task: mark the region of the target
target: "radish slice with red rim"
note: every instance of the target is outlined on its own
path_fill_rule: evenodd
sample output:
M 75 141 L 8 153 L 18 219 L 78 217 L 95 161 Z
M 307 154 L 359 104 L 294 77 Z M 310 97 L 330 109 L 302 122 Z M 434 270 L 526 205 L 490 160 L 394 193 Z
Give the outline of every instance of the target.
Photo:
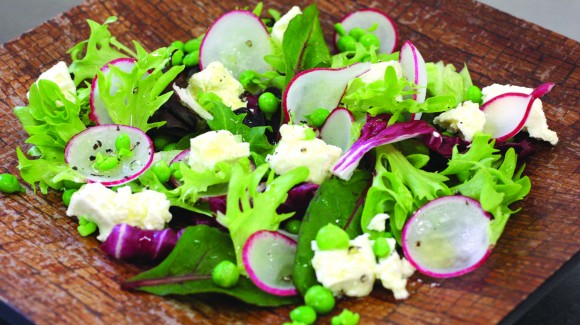
M 251 12 L 243 10 L 236 10 L 227 13 L 218 18 L 210 28 L 203 39 L 200 49 L 200 67 L 203 69 L 213 62 L 218 61 L 222 63 L 232 74 L 237 80 L 241 73 L 247 70 L 252 70 L 259 73 L 263 73 L 272 69 L 270 65 L 264 61 L 264 57 L 272 52 L 269 33 L 260 18 Z
M 144 132 L 137 128 L 129 126 L 109 124 L 91 127 L 84 130 L 73 137 L 67 144 L 65 150 L 65 161 L 75 170 L 85 177 L 90 182 L 96 182 L 101 183 L 106 186 L 114 186 L 126 183 L 136 178 L 141 174 L 151 165 L 154 155 L 154 149 L 152 141 Z M 94 168 L 95 161 L 98 153 L 107 157 L 116 155 L 116 146 L 115 144 L 117 137 L 122 134 L 127 134 L 130 139 L 130 150 L 133 156 L 127 157 L 119 158 L 118 165 L 111 170 L 103 171 Z
M 293 124 L 305 123 L 308 115 L 313 113 L 316 109 L 323 108 L 331 111 L 337 107 L 345 91 L 349 81 L 357 77 L 370 70 L 371 63 L 357 63 L 346 67 L 338 69 L 326 68 L 316 68 L 303 71 L 295 76 L 288 85 L 283 95 L 283 108 L 285 116 L 285 122 L 292 120 Z
M 427 83 L 427 73 L 425 61 L 420 53 L 414 45 L 410 41 L 406 41 L 401 48 L 399 59 L 402 69 L 403 76 L 408 80 L 414 83 L 418 86 L 417 93 L 412 95 L 407 95 L 406 97 L 414 100 L 419 103 L 423 103 L 426 97 Z M 417 120 L 421 118 L 421 113 L 412 114 L 412 119 Z
M 555 83 L 545 83 L 538 87 L 530 94 L 512 92 L 503 94 L 492 98 L 479 108 L 484 112 L 486 119 L 483 131 L 490 134 L 498 141 L 504 141 L 516 135 L 524 126 L 530 113 L 534 101 L 540 98 L 550 91 L 553 87 Z
M 242 256 L 244 266 L 252 282 L 259 288 L 268 293 L 279 296 L 292 296 L 299 293 L 293 283 L 292 274 L 297 244 L 295 240 L 279 232 L 273 231 L 262 230 L 251 235 L 246 242 L 243 249 Z
M 329 115 L 320 130 L 320 138 L 328 144 L 336 146 L 342 149 L 342 153 L 348 150 L 352 144 L 352 132 L 353 124 L 355 120 L 351 112 L 344 108 L 336 108 Z
M 397 47 L 398 41 L 398 30 L 394 21 L 385 13 L 376 9 L 366 8 L 346 15 L 340 22 L 340 23 L 347 32 L 356 27 L 362 28 L 366 30 L 377 24 L 377 28 L 372 33 L 376 35 L 381 43 L 377 53 L 393 53 Z M 334 37 L 335 47 L 340 36 L 335 32 Z
M 472 271 L 482 264 L 490 254 L 492 246 L 490 242 L 490 226 L 491 218 L 489 214 L 483 210 L 479 202 L 468 197 L 457 195 L 438 198 L 426 204 L 415 212 L 405 225 L 402 232 L 402 244 L 405 256 L 415 268 L 426 275 L 438 278 L 448 278 L 462 275 Z
M 96 75 L 91 84 L 90 103 L 90 108 L 89 119 L 98 125 L 114 123 L 110 116 L 106 107 L 101 98 L 98 83 L 98 75 Z M 128 73 L 132 71 L 137 61 L 132 58 L 120 58 L 111 61 L 100 69 L 106 77 L 110 71 L 110 65 L 114 65 L 122 71 Z M 114 76 L 110 92 L 113 94 L 118 91 L 121 80 Z

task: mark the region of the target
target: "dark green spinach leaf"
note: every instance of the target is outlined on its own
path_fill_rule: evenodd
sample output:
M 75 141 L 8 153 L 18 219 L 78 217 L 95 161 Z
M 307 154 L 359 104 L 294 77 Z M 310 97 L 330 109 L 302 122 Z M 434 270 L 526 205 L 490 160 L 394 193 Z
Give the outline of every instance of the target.
M 286 78 L 285 83 L 288 84 L 293 77 L 300 71 L 322 66 L 327 67 L 330 63 L 330 52 L 326 43 L 324 37 L 319 19 L 319 12 L 315 4 L 313 4 L 304 9 L 303 13 L 293 18 L 289 24 L 285 32 L 282 46 L 286 65 Z
M 277 306 L 298 303 L 298 296 L 290 297 L 273 296 L 256 287 L 249 278 L 242 276 L 236 286 L 228 289 L 216 286 L 211 279 L 212 270 L 218 263 L 224 260 L 236 261 L 233 244 L 228 234 L 217 229 L 204 225 L 198 225 L 186 229 L 172 252 L 161 264 L 154 268 L 138 275 L 123 284 L 124 289 L 136 289 L 159 295 L 166 295 L 173 294 L 182 295 L 208 293 L 218 293 L 234 297 L 248 303 L 260 306 Z
M 317 283 L 315 272 L 311 264 L 314 253 L 311 247 L 311 241 L 315 239 L 318 230 L 330 222 L 344 228 L 351 238 L 361 235 L 360 221 L 365 194 L 370 184 L 371 176 L 369 172 L 357 171 L 348 182 L 335 178 L 326 181 L 321 185 L 307 210 L 300 230 L 297 251 L 293 273 L 294 282 L 300 293 L 304 294 L 308 288 Z

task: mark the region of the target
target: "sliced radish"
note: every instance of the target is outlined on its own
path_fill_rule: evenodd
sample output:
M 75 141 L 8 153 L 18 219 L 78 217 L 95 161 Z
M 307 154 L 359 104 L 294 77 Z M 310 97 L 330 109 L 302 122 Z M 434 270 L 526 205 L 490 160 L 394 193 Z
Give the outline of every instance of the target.
M 479 202 L 468 197 L 458 195 L 442 197 L 431 201 L 415 212 L 405 225 L 402 232 L 402 242 L 404 254 L 412 265 L 421 272 L 427 275 L 438 278 L 448 278 L 462 275 L 472 271 L 482 264 L 489 255 L 492 247 L 490 243 L 490 215 L 483 210 Z
M 530 94 L 512 92 L 503 94 L 495 97 L 487 101 L 481 108 L 485 115 L 486 119 L 483 131 L 490 134 L 498 141 L 504 141 L 516 135 L 524 126 L 530 113 L 533 103 L 536 99 L 540 98 L 550 91 L 553 87 L 555 83 L 544 83 L 538 87 Z
M 320 137 L 328 144 L 336 146 L 342 149 L 342 152 L 348 151 L 352 143 L 351 136 L 353 125 L 355 120 L 351 112 L 344 108 L 336 108 L 331 113 L 326 120 L 320 130 Z
M 108 124 L 88 128 L 74 136 L 67 144 L 65 151 L 65 160 L 74 169 L 85 177 L 90 182 L 96 182 L 101 183 L 106 186 L 112 186 L 124 184 L 136 178 L 141 174 L 151 165 L 154 155 L 154 147 L 152 142 L 148 136 L 139 129 L 131 126 Z M 127 134 L 130 139 L 130 149 L 133 153 L 131 157 L 120 158 L 118 165 L 113 169 L 106 171 L 99 171 L 93 167 L 98 153 L 108 157 L 116 154 L 116 148 L 115 144 L 117 137 L 121 134 Z
M 296 295 L 298 292 L 293 283 L 292 274 L 297 245 L 296 241 L 287 236 L 275 231 L 262 230 L 251 235 L 245 243 L 242 254 L 243 263 L 250 278 L 256 286 L 268 293 L 279 296 L 289 296 Z
M 366 30 L 377 24 L 377 28 L 372 33 L 376 35 L 380 41 L 380 45 L 378 53 L 393 53 L 397 47 L 398 39 L 398 30 L 394 21 L 385 13 L 376 9 L 366 8 L 347 15 L 339 22 L 347 32 L 356 27 L 362 28 Z M 335 44 L 338 42 L 339 36 L 335 31 L 334 40 Z
M 408 80 L 416 84 L 418 87 L 417 93 L 412 95 L 408 95 L 407 98 L 411 98 L 419 103 L 423 103 L 426 97 L 427 81 L 427 73 L 425 61 L 420 53 L 410 41 L 406 41 L 401 48 L 399 60 L 402 68 L 403 76 Z M 412 119 L 417 120 L 421 118 L 421 113 L 412 114 Z
M 292 123 L 297 124 L 306 122 L 306 116 L 310 114 L 318 108 L 323 108 L 331 111 L 337 107 L 345 91 L 349 81 L 370 70 L 371 64 L 367 62 L 365 63 L 357 63 L 340 69 L 322 68 L 317 68 L 303 71 L 295 76 L 288 85 L 283 95 L 283 106 L 285 117 L 285 122 L 290 121 L 292 116 Z
M 191 149 L 186 149 L 179 153 L 172 161 L 171 159 L 170 165 L 179 162 L 183 162 L 187 163 L 189 158 L 190 150 Z M 170 178 L 169 183 L 175 187 L 179 187 L 181 184 L 179 180 L 172 174 Z
M 90 108 L 89 119 L 98 125 L 114 123 L 111 118 L 106 107 L 101 98 L 98 83 L 98 75 L 96 75 L 91 84 L 90 103 Z M 136 59 L 130 58 L 120 58 L 111 61 L 100 69 L 106 77 L 109 73 L 111 64 L 117 67 L 122 71 L 128 73 L 132 71 L 136 63 Z M 114 76 L 110 91 L 112 95 L 116 93 L 120 87 L 120 79 Z
M 272 52 L 269 33 L 260 18 L 251 12 L 242 10 L 236 10 L 227 13 L 218 18 L 210 28 L 203 39 L 200 50 L 200 66 L 202 70 L 212 62 L 217 61 L 222 63 L 232 74 L 237 79 L 242 72 L 248 70 L 252 70 L 259 73 L 263 73 L 272 69 L 270 65 L 264 61 L 264 57 Z

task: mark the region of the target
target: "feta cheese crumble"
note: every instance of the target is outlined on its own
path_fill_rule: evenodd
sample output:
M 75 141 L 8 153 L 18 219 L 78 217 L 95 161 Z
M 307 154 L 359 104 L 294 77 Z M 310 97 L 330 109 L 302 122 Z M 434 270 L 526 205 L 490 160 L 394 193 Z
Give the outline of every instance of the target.
M 291 20 L 298 15 L 302 14 L 301 9 L 297 6 L 293 6 L 290 10 L 277 21 L 273 25 L 271 33 L 272 40 L 276 42 L 281 46 L 283 41 L 284 34 Z
M 312 264 L 315 270 L 317 279 L 323 286 L 331 290 L 335 296 L 343 296 L 362 297 L 368 295 L 372 290 L 375 280 L 375 276 L 374 271 L 376 263 L 375 256 L 372 249 L 372 245 L 368 234 L 363 234 L 350 241 L 350 247 L 347 249 L 323 250 L 318 250 L 315 240 L 311 243 L 315 254 L 312 260 Z
M 484 112 L 481 111 L 478 104 L 470 101 L 466 101 L 455 108 L 438 115 L 433 121 L 436 124 L 446 129 L 450 132 L 455 133 L 460 132 L 464 140 L 468 141 L 472 141 L 475 133 L 483 131 L 486 119 Z
M 133 194 L 129 186 L 122 187 L 116 192 L 99 183 L 90 183 L 84 185 L 76 192 L 72 195 L 70 203 L 66 213 L 69 216 L 85 217 L 89 221 L 93 222 L 99 227 L 99 236 L 96 238 L 101 241 L 105 241 L 115 225 L 125 223 L 146 230 L 162 230 L 172 217 L 169 211 L 170 202 L 163 193 L 151 190 L 145 190 Z
M 229 131 L 225 130 L 217 130 L 204 133 L 190 140 L 191 147 L 188 162 L 190 166 L 193 170 L 201 172 L 209 169 L 213 169 L 218 162 L 233 162 L 250 155 L 249 143 L 244 142 Z
M 527 131 L 530 136 L 531 137 L 543 140 L 555 145 L 557 144 L 558 140 L 557 133 L 549 129 L 543 109 L 542 101 L 540 99 L 536 99 L 533 103 L 530 114 L 524 125 L 523 130 Z M 482 88 L 482 98 L 484 103 L 497 96 L 510 92 L 515 92 L 528 94 L 532 93 L 533 89 L 519 86 L 493 84 L 493 85 Z
M 391 238 L 386 238 L 391 248 L 391 253 L 386 257 L 380 258 L 375 269 L 375 277 L 382 282 L 383 287 L 392 291 L 395 299 L 405 299 L 409 297 L 409 293 L 406 289 L 407 279 L 414 273 L 415 269 L 405 258 L 401 258 L 395 249 L 395 239 Z
M 173 89 L 183 103 L 203 118 L 207 120 L 213 119 L 213 116 L 198 103 L 198 94 L 211 92 L 218 96 L 224 104 L 234 110 L 247 107 L 247 102 L 240 99 L 240 97 L 245 91 L 242 84 L 229 72 L 221 62 L 216 61 L 211 63 L 203 70 L 192 75 L 189 80 L 188 88 L 184 89 L 174 84 Z
M 363 74 L 359 77 L 363 82 L 367 84 L 380 80 L 384 80 L 386 70 L 388 66 L 392 66 L 395 70 L 397 78 L 401 78 L 403 73 L 402 72 L 402 67 L 398 61 L 390 60 L 392 61 L 380 62 L 372 64 L 370 70 Z
M 383 232 L 385 231 L 386 227 L 386 221 L 391 217 L 387 214 L 385 213 L 381 213 L 374 216 L 367 227 L 368 230 Z
M 319 250 L 315 240 L 311 243 L 314 254 L 312 265 L 315 270 L 317 280 L 325 287 L 331 290 L 335 296 L 345 296 L 360 297 L 368 295 L 372 290 L 375 280 L 380 280 L 383 287 L 392 291 L 395 299 L 406 299 L 410 295 L 406 289 L 407 279 L 416 271 L 405 258 L 401 258 L 395 249 L 396 241 L 392 238 L 386 238 L 391 250 L 389 255 L 379 259 L 378 264 L 372 248 L 373 242 L 368 234 L 363 234 L 350 241 L 349 249 Z M 385 217 L 380 215 L 379 219 Z
M 49 80 L 57 84 L 63 93 L 66 99 L 72 102 L 76 101 L 75 94 L 76 96 L 76 87 L 74 83 L 68 70 L 68 66 L 64 61 L 60 61 L 52 67 L 41 74 L 38 78 L 38 80 Z
M 281 175 L 301 166 L 306 166 L 310 172 L 306 181 L 320 184 L 330 176 L 332 168 L 339 158 L 342 152 L 341 148 L 327 144 L 323 140 L 316 138 L 308 139 L 306 132 L 308 127 L 304 126 L 284 124 L 280 129 L 281 139 L 276 148 L 273 154 L 267 156 L 266 160 L 277 174 Z

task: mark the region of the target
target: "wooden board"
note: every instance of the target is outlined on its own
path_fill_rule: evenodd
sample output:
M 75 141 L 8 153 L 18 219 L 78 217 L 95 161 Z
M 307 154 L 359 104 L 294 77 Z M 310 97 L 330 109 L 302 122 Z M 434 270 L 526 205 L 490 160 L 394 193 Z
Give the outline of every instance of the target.
M 377 290 L 368 298 L 341 300 L 339 306 L 361 313 L 363 324 L 376 323 L 418 324 L 423 323 L 497 323 L 580 250 L 579 172 L 580 43 L 472 1 L 398 0 L 380 1 L 317 1 L 328 40 L 332 25 L 345 14 L 362 7 L 376 7 L 390 14 L 399 25 L 401 40 L 411 39 L 427 61 L 444 60 L 459 67 L 466 61 L 476 84 L 484 86 L 495 82 L 533 87 L 550 80 L 558 85 L 543 101 L 550 126 L 560 135 L 560 143 L 556 148 L 540 142 L 538 152 L 529 159 L 527 171 L 534 185 L 529 197 L 520 206 L 524 209 L 509 221 L 505 233 L 487 262 L 475 272 L 457 279 L 433 280 L 416 274 L 409 283 L 411 298 L 396 302 L 386 290 Z M 29 188 L 27 194 L 2 196 L 0 218 L 0 299 L 18 310 L 38 324 L 77 323 L 81 320 L 87 323 L 281 323 L 287 320 L 291 308 L 263 309 L 220 298 L 204 299 L 170 299 L 139 293 L 130 293 L 119 290 L 119 281 L 140 272 L 138 267 L 108 259 L 100 250 L 95 238 L 79 238 L 75 223 L 66 217 L 58 194 L 34 195 Z M 102 22 L 110 15 L 120 16 L 120 21 L 111 29 L 123 43 L 135 39 L 151 50 L 177 39 L 186 40 L 201 33 L 223 12 L 249 4 L 241 1 L 120 0 L 116 1 L 92 1 L 63 14 L 14 40 L 0 47 L 0 172 L 17 173 L 16 146 L 25 146 L 26 135 L 11 110 L 14 106 L 26 104 L 26 91 L 40 73 L 60 60 L 70 60 L 65 50 L 88 36 L 87 18 Z M 265 5 L 287 11 L 290 2 L 305 7 L 306 1 L 268 1 Z

